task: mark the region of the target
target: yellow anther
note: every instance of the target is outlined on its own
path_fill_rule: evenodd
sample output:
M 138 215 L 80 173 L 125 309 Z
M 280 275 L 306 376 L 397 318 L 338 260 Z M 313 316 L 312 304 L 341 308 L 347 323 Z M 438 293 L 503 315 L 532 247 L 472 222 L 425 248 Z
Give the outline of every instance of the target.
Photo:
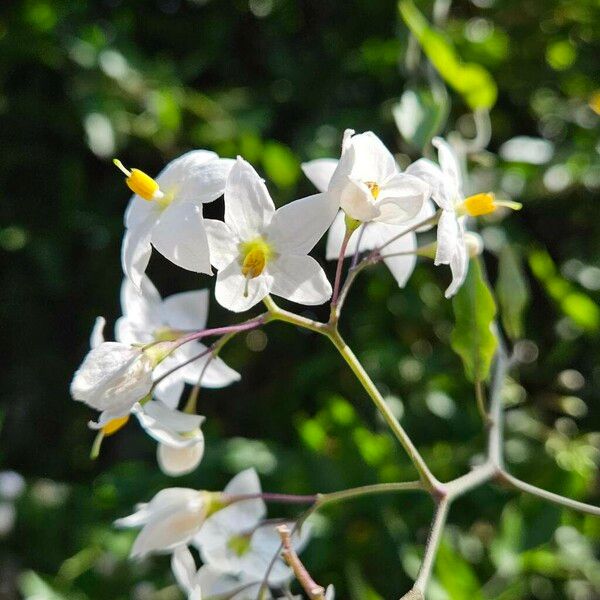
M 113 162 L 126 176 L 126 184 L 134 193 L 146 200 L 150 201 L 157 198 L 162 198 L 163 194 L 160 192 L 159 185 L 155 180 L 141 170 L 135 168 L 130 170 L 126 169 L 118 159 L 114 159 Z
M 273 256 L 273 251 L 270 245 L 261 236 L 251 241 L 242 243 L 240 246 L 241 268 L 243 276 L 247 279 L 244 291 L 244 297 L 248 297 L 248 288 L 250 279 L 258 277 L 264 270 L 266 265 Z
M 118 431 L 125 426 L 129 419 L 129 415 L 126 416 L 110 420 L 107 424 L 103 426 L 101 430 L 104 436 L 109 436 L 114 434 Z
M 380 188 L 378 184 L 372 181 L 368 181 L 363 183 L 368 187 L 372 195 L 375 200 L 377 199 L 380 192 Z
M 496 200 L 494 193 L 479 193 L 468 197 L 462 202 L 458 208 L 458 212 L 464 214 L 474 217 L 480 216 L 492 213 L 499 207 L 505 207 L 514 210 L 519 210 L 523 207 L 520 203 L 506 200 L 502 201 Z
M 469 215 L 475 217 L 491 213 L 495 211 L 496 207 L 495 196 L 491 193 L 480 193 L 467 197 L 463 202 L 461 208 Z
M 242 268 L 242 273 L 245 277 L 254 278 L 260 275 L 263 271 L 266 264 L 266 257 L 261 248 L 254 248 L 247 253 L 243 261 Z

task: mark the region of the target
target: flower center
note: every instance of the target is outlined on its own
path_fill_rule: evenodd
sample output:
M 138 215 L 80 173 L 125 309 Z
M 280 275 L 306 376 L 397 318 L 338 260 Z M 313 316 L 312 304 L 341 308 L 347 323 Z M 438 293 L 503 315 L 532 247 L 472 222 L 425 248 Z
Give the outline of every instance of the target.
M 376 182 L 372 181 L 366 181 L 365 184 L 369 189 L 372 195 L 375 200 L 377 199 L 380 192 L 380 188 L 378 184 Z
M 134 168 L 130 170 L 126 169 L 119 159 L 113 159 L 113 163 L 126 175 L 125 181 L 130 190 L 144 199 L 148 201 L 156 200 L 160 202 L 165 199 L 165 196 L 159 187 L 159 184 L 152 178 L 141 170 Z
M 270 245 L 261 236 L 251 241 L 242 243 L 240 248 L 242 260 L 242 274 L 249 279 L 257 277 L 262 273 L 266 265 L 273 256 L 273 251 Z
M 474 217 L 485 215 L 494 212 L 500 205 L 514 210 L 518 210 L 523 206 L 519 203 L 510 201 L 497 201 L 494 194 L 489 192 L 487 193 L 479 193 L 468 197 L 459 204 L 458 208 L 458 212 L 464 214 Z
M 228 541 L 228 547 L 238 556 L 242 556 L 248 552 L 249 552 L 251 544 L 250 537 L 249 535 L 239 535 L 237 536 L 232 536 Z
M 124 417 L 116 418 L 111 420 L 103 426 L 101 430 L 104 436 L 109 436 L 114 434 L 120 430 L 121 428 L 125 426 L 129 419 L 129 415 L 125 415 Z

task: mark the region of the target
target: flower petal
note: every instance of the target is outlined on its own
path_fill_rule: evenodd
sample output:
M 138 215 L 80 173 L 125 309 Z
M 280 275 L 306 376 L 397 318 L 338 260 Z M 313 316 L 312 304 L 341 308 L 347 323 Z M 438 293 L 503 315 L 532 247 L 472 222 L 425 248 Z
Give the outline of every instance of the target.
M 218 269 L 223 269 L 232 262 L 237 259 L 239 253 L 238 246 L 241 241 L 234 231 L 225 223 L 219 220 L 205 219 L 204 222 L 209 244 L 211 264 Z
M 175 294 L 168 297 L 164 300 L 161 308 L 163 321 L 171 328 L 181 330 L 199 330 L 205 328 L 208 316 L 209 294 L 209 290 L 198 290 Z
M 438 149 L 438 157 L 439 163 L 445 178 L 445 185 L 448 186 L 450 198 L 454 201 L 463 196 L 462 189 L 462 174 L 458 158 L 453 148 L 441 137 L 437 137 L 432 140 L 432 144 Z
M 171 559 L 171 568 L 177 582 L 180 587 L 188 593 L 194 586 L 197 571 L 197 567 L 193 557 L 187 546 L 180 546 L 174 550 Z
M 370 222 L 364 224 L 352 233 L 345 254 L 346 257 L 354 255 L 359 238 L 360 240 L 360 252 L 375 249 L 381 242 L 381 237 L 376 226 L 380 224 L 376 222 Z M 327 260 L 337 260 L 345 232 L 345 219 L 343 211 L 340 211 L 330 229 L 327 241 L 326 254 Z M 397 227 L 398 232 L 405 230 L 407 226 Z
M 409 254 L 407 255 L 384 258 L 384 262 L 390 271 L 400 287 L 404 287 L 414 270 L 416 263 L 416 254 Z M 402 236 L 389 244 L 382 250 L 382 254 L 387 255 L 406 252 L 415 252 L 417 246 L 416 235 L 412 232 Z M 381 224 L 373 224 L 373 227 L 379 227 Z M 389 232 L 386 239 L 391 239 Z
M 376 203 L 380 211 L 380 215 L 375 219 L 381 222 L 396 224 L 408 221 L 418 215 L 424 203 L 429 197 L 431 189 L 427 183 L 416 177 L 402 173 L 399 173 L 388 180 L 381 189 Z
M 160 315 L 160 305 L 162 301 L 160 294 L 154 285 L 145 274 L 141 279 L 139 286 L 135 286 L 128 277 L 123 279 L 120 292 L 121 307 L 124 315 L 130 323 L 136 324 L 139 328 L 148 330 L 149 332 L 162 325 Z
M 333 174 L 338 164 L 338 159 L 325 158 L 323 159 L 318 159 L 302 163 L 301 168 L 304 173 L 320 192 L 323 192 L 327 190 Z
M 151 214 L 146 220 L 126 230 L 123 239 L 121 253 L 121 259 L 123 271 L 136 287 L 140 288 L 143 275 L 150 259 L 151 251 L 151 243 L 152 229 L 155 225 L 156 219 L 155 215 Z
M 374 202 L 373 196 L 370 190 L 362 181 L 348 178 L 345 185 L 339 187 L 339 205 L 348 216 L 359 221 L 366 222 L 370 221 L 379 216 L 380 212 Z
M 157 461 L 162 472 L 171 476 L 182 476 L 190 473 L 195 470 L 203 458 L 205 446 L 203 435 L 202 439 L 192 445 L 181 448 L 159 443 L 157 447 Z
M 201 207 L 188 203 L 173 203 L 163 211 L 152 232 L 152 243 L 159 252 L 174 264 L 190 271 L 203 273 L 212 274 L 209 257 L 209 248 L 203 221 Z
M 268 265 L 269 273 L 273 276 L 272 293 L 298 303 L 306 305 L 314 305 L 323 304 L 331 297 L 332 289 L 324 271 L 316 260 L 309 256 L 283 255 Z
M 445 184 L 446 179 L 442 171 L 439 166 L 428 159 L 423 158 L 416 161 L 407 167 L 405 173 L 412 175 L 421 179 L 430 185 L 432 196 L 436 203 L 442 208 L 449 210 L 453 210 L 453 203 Z
M 264 182 L 250 164 L 239 156 L 228 177 L 225 190 L 225 222 L 238 236 L 242 241 L 248 241 L 261 234 L 272 218 L 275 212 L 275 208 Z
M 307 254 L 323 236 L 332 223 L 338 211 L 339 207 L 333 195 L 326 193 L 321 193 L 294 201 L 280 208 L 276 211 L 270 224 L 265 231 L 266 237 L 275 247 L 277 252 L 283 254 Z
M 242 273 L 240 265 L 236 260 L 230 264 L 225 268 L 218 272 L 215 290 L 215 296 L 218 303 L 222 306 L 234 312 L 244 312 L 261 301 L 271 291 L 273 279 L 272 275 L 266 271 L 257 277 L 247 280 Z
M 399 171 L 393 156 L 380 139 L 371 131 L 366 132 L 352 136 L 350 144 L 354 152 L 354 157 L 350 177 L 366 182 L 371 181 L 376 182 L 381 185 Z
M 106 324 L 106 318 L 99 316 L 95 320 L 90 337 L 90 348 L 94 349 L 104 342 L 104 336 L 103 332 Z
M 437 232 L 437 247 L 435 261 L 435 265 L 444 264 L 450 264 L 459 242 L 460 232 L 459 222 L 454 212 L 443 210 L 438 223 Z
M 221 388 L 231 384 L 241 378 L 240 374 L 226 365 L 224 361 L 218 357 L 214 357 L 210 352 L 205 355 L 184 366 L 178 371 L 183 379 L 188 383 L 192 385 L 197 385 L 202 376 L 201 386 L 208 388 Z M 182 362 L 200 354 L 208 348 L 197 341 L 186 344 L 176 351 L 176 356 L 178 361 Z
M 210 202 L 216 199 L 223 194 L 227 177 L 234 163 L 233 159 L 221 159 L 213 152 L 202 150 L 195 150 L 184 154 L 170 163 L 156 178 L 162 192 L 168 195 L 172 194 L 175 202 L 191 202 L 196 204 Z

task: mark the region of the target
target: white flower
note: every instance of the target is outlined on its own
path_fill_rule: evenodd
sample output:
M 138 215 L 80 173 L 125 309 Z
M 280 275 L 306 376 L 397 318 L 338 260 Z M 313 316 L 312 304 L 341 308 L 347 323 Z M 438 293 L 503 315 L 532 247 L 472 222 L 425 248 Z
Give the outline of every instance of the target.
M 118 160 L 114 162 L 127 176 L 126 183 L 134 193 L 125 215 L 126 232 L 123 240 L 122 253 L 123 270 L 136 286 L 141 286 L 141 278 L 147 267 L 153 246 L 170 261 L 183 268 L 193 271 L 211 274 L 208 246 L 203 222 L 202 205 L 213 201 L 222 195 L 228 174 L 233 164 L 232 159 L 220 159 L 215 153 L 204 150 L 197 150 L 186 153 L 168 164 L 155 180 L 137 169 L 126 170 Z
M 117 527 L 143 527 L 135 541 L 131 551 L 131 557 L 142 557 L 152 552 L 163 552 L 170 551 L 183 544 L 187 544 L 202 527 L 210 508 L 210 493 L 186 488 L 167 488 L 160 492 L 148 503 L 138 505 L 135 513 L 127 517 L 114 521 Z
M 91 407 L 102 412 L 101 419 L 105 422 L 124 417 L 129 414 L 134 404 L 146 396 L 150 391 L 153 383 L 152 372 L 154 365 L 152 359 L 139 348 L 128 344 L 113 342 L 102 342 L 92 348 L 73 377 L 70 389 L 72 397 L 76 400 L 84 402 Z M 97 330 L 93 337 L 98 338 Z M 94 339 L 95 344 L 100 340 Z
M 377 136 L 371 131 L 355 135 L 353 130 L 345 130 L 341 157 L 329 181 L 328 190 L 331 195 L 338 199 L 339 205 L 349 217 L 361 222 L 374 221 L 391 224 L 400 224 L 409 221 L 419 213 L 430 192 L 429 186 L 424 181 L 409 174 L 400 172 L 393 156 Z
M 280 539 L 273 524 L 263 523 L 266 512 L 266 506 L 262 500 L 257 499 L 237 502 L 217 512 L 208 519 L 194 541 L 199 548 L 203 562 L 218 571 L 260 580 L 264 577 L 271 561 L 277 554 L 280 544 Z M 237 475 L 225 490 L 225 494 L 259 494 L 261 489 L 258 477 L 252 468 Z M 269 585 L 280 585 L 291 577 L 293 572 L 279 558 L 273 566 L 269 576 Z M 307 538 L 294 535 L 294 543 L 298 549 L 306 543 Z
M 374 221 L 365 224 L 353 232 L 346 249 L 345 256 L 351 256 L 356 252 L 358 240 L 360 239 L 359 251 L 362 252 L 380 247 L 409 228 L 433 215 L 434 211 L 432 204 L 427 200 L 422 205 L 420 212 L 410 220 L 398 225 Z M 404 287 L 415 267 L 417 242 L 415 232 L 410 232 L 399 237 L 385 246 L 383 255 L 398 255 L 384 258 L 384 262 L 396 280 L 399 286 Z M 327 190 L 339 162 L 334 159 L 319 159 L 302 164 L 302 170 L 317 188 L 322 191 Z M 326 256 L 327 260 L 337 260 L 339 255 L 346 230 L 344 212 L 340 211 L 336 217 L 327 237 Z
M 171 563 L 173 573 L 180 587 L 187 594 L 188 600 L 201 600 L 202 597 L 207 598 L 224 596 L 232 600 L 256 600 L 261 584 L 261 580 L 251 579 L 243 577 L 237 577 L 230 574 L 220 572 L 205 564 L 198 570 L 189 549 L 185 546 L 180 546 L 174 550 Z M 266 598 L 272 598 L 267 590 Z
M 437 229 L 437 245 L 435 264 L 449 264 L 452 272 L 452 281 L 445 294 L 448 299 L 457 292 L 467 276 L 469 255 L 466 234 L 466 220 L 468 216 L 475 217 L 493 212 L 501 205 L 518 211 L 521 205 L 514 202 L 498 201 L 492 193 L 480 193 L 464 198 L 462 173 L 458 158 L 452 148 L 444 139 L 437 137 L 432 142 L 438 151 L 439 166 L 427 159 L 420 159 L 411 166 L 411 172 L 431 185 L 433 199 L 442 210 Z
M 331 296 L 331 287 L 320 265 L 307 255 L 331 224 L 338 209 L 327 194 L 318 194 L 292 202 L 276 210 L 263 181 L 247 162 L 239 157 L 227 180 L 225 192 L 225 221 L 205 220 L 209 239 L 211 262 L 219 270 L 215 291 L 217 301 L 223 306 L 235 312 L 245 311 L 271 293 L 302 304 L 311 305 L 324 303 Z
M 145 344 L 162 339 L 173 339 L 180 331 L 201 330 L 206 327 L 208 312 L 209 294 L 207 290 L 187 292 L 171 295 L 163 300 L 157 290 L 148 277 L 142 276 L 139 290 L 126 278 L 122 281 L 121 302 L 123 315 L 115 324 L 115 335 L 117 340 L 121 342 Z M 240 379 L 240 375 L 228 366 L 219 358 L 208 354 L 181 367 L 161 381 L 154 390 L 154 395 L 172 409 L 177 406 L 186 383 L 196 385 L 202 375 L 202 387 L 220 388 Z M 201 342 L 194 341 L 184 344 L 175 350 L 156 367 L 155 380 L 172 369 L 205 352 L 207 348 Z

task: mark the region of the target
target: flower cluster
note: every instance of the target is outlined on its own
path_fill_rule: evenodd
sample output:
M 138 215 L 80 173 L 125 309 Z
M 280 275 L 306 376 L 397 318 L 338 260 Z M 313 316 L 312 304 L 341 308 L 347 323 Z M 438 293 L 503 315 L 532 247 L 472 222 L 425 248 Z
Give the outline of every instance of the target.
M 423 157 L 401 171 L 393 155 L 374 133 L 344 132 L 340 159 L 315 159 L 302 167 L 319 192 L 276 208 L 264 181 L 244 158 L 224 159 L 206 150 L 191 151 L 170 163 L 155 179 L 137 169 L 129 170 L 115 160 L 133 194 L 126 211 L 122 256 L 124 278 L 121 290 L 122 315 L 115 324 L 115 341 L 104 341 L 104 319 L 98 318 L 91 335 L 91 349 L 72 380 L 71 396 L 100 412 L 99 419 L 89 425 L 98 432 L 93 452 L 98 453 L 103 438 L 119 431 L 134 414 L 144 430 L 156 441 L 158 462 L 163 472 L 175 476 L 191 472 L 200 462 L 204 453 L 203 417 L 196 413 L 199 387 L 218 388 L 232 384 L 241 377 L 218 357 L 221 348 L 235 333 L 263 325 L 272 316 L 270 312 L 239 324 L 207 330 L 209 290 L 179 293 L 163 299 L 145 273 L 153 248 L 177 266 L 210 276 L 216 268 L 215 300 L 234 313 L 245 312 L 261 302 L 272 307 L 271 294 L 304 305 L 320 305 L 330 300 L 334 320 L 344 291 L 341 278 L 345 257 L 353 257 L 351 270 L 383 261 L 401 288 L 408 282 L 419 256 L 434 258 L 435 264 L 449 264 L 453 276 L 445 296 L 454 295 L 465 279 L 469 254 L 482 250 L 466 230 L 468 219 L 493 212 L 499 206 L 517 207 L 497 201 L 491 192 L 464 197 L 460 160 L 446 141 L 436 138 L 439 165 Z M 143 526 L 131 553 L 140 557 L 154 551 L 173 552 L 173 573 L 190 598 L 228 593 L 226 597 L 249 598 L 268 572 L 267 584 L 281 589 L 293 572 L 280 561 L 268 567 L 280 544 L 272 524 L 264 520 L 266 511 L 256 474 L 248 470 L 238 475 L 221 493 L 175 488 L 165 489 L 118 525 Z M 319 262 L 309 254 L 327 231 L 326 258 L 338 260 L 333 285 Z M 224 220 L 203 219 L 203 205 L 224 197 Z M 418 236 L 437 225 L 437 239 L 419 247 Z M 187 546 L 196 546 L 204 563 L 199 571 Z M 180 407 L 186 386 L 193 386 L 187 401 Z M 200 341 L 211 336 L 221 336 L 209 346 Z M 306 538 L 294 539 L 298 551 Z

